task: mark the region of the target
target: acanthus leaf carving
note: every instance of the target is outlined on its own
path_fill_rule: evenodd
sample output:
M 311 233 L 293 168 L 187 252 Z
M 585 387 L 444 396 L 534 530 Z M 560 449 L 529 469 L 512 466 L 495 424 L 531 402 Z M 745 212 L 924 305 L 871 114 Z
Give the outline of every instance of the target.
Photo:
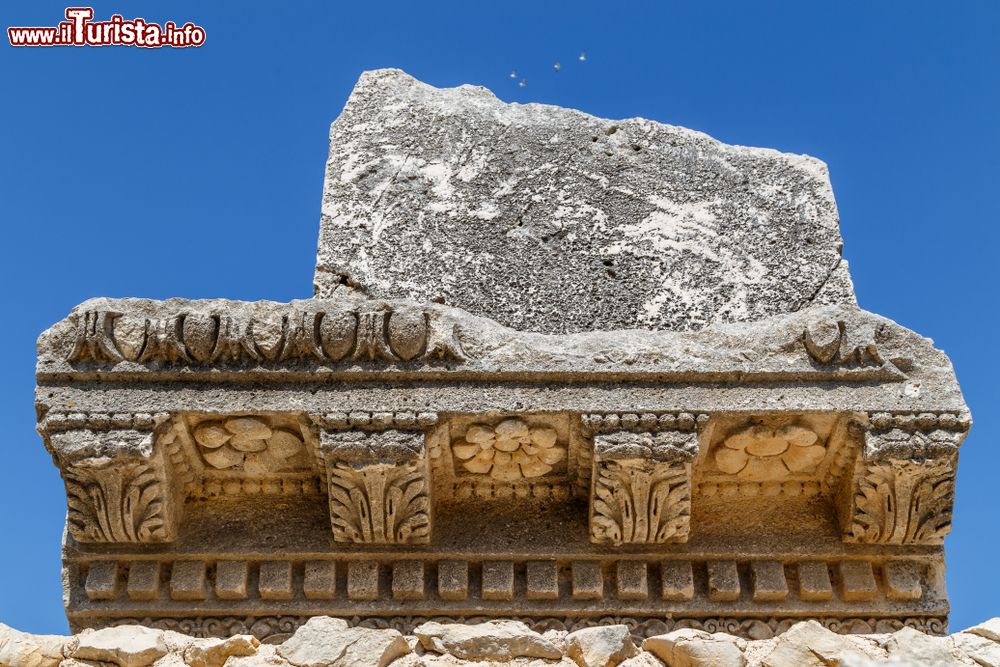
M 956 468 L 959 447 L 967 432 L 969 422 L 963 415 L 925 413 L 892 415 L 887 413 L 870 414 L 867 427 L 858 425 L 863 431 L 864 445 L 862 459 L 857 463 L 851 498 L 851 512 L 845 528 L 845 541 L 888 544 L 940 544 L 951 528 Z
M 595 467 L 591 513 L 591 540 L 597 543 L 626 544 L 645 543 L 649 544 L 686 541 L 689 530 L 690 516 L 690 464 L 660 463 L 644 460 L 598 461 Z
M 691 467 L 698 450 L 696 433 L 692 431 L 667 431 L 652 433 L 621 431 L 595 436 L 590 516 L 591 541 L 596 543 L 627 544 L 655 544 L 686 541 L 689 533 L 691 501 Z
M 428 543 L 430 535 L 430 518 L 426 474 L 419 462 L 405 464 L 383 463 L 361 466 L 337 463 L 328 469 L 331 518 L 335 540 L 343 542 L 389 544 Z
M 322 430 L 321 435 L 321 449 L 326 462 L 329 503 L 334 539 L 339 542 L 387 544 L 416 544 L 429 542 L 431 526 L 428 467 L 422 434 L 391 429 L 382 431 L 338 431 Z
M 940 544 L 951 529 L 955 476 L 955 471 L 951 460 L 885 460 L 867 463 L 856 483 L 852 520 L 847 537 L 850 541 L 886 544 Z
M 114 457 L 95 457 L 76 461 L 63 470 L 68 502 L 68 527 L 74 538 L 81 542 L 150 543 L 171 541 L 174 537 L 172 498 L 161 470 L 154 462 L 134 459 L 121 460 Z

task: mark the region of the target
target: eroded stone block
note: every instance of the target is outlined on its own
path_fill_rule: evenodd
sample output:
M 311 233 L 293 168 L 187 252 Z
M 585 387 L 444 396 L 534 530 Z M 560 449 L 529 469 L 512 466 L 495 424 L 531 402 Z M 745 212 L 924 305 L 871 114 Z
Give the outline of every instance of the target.
M 604 598 L 604 584 L 600 561 L 573 561 L 571 565 L 572 577 L 572 597 L 577 600 L 598 600 Z
M 161 580 L 161 566 L 159 562 L 154 560 L 144 560 L 130 563 L 126 589 L 129 600 L 155 600 L 159 595 Z
M 469 566 L 466 561 L 446 560 L 439 561 L 437 566 L 438 578 L 438 588 L 439 596 L 445 600 L 464 600 L 468 597 L 469 577 Z
M 239 600 L 246 599 L 247 595 L 248 565 L 247 561 L 218 561 L 216 564 L 215 585 L 216 596 L 221 599 L 232 600 Z
M 649 595 L 647 575 L 647 566 L 644 561 L 624 560 L 618 563 L 616 574 L 616 587 L 617 597 L 622 600 L 645 600 Z
M 752 597 L 755 602 L 779 601 L 785 599 L 788 595 L 788 585 L 785 577 L 784 564 L 778 561 L 753 561 L 750 565 L 751 582 L 753 591 Z
M 558 569 L 556 561 L 529 561 L 526 565 L 526 597 L 531 600 L 553 600 L 559 598 Z
M 376 297 L 446 302 L 518 329 L 552 333 L 622 329 L 698 329 L 711 322 L 758 319 L 796 310 L 808 301 L 854 303 L 847 267 L 841 261 L 836 208 L 825 165 L 814 158 L 722 144 L 703 134 L 644 120 L 602 120 L 573 110 L 543 105 L 506 105 L 482 88 L 435 89 L 395 69 L 364 73 L 332 129 L 315 282 L 317 295 L 329 296 L 349 283 Z M 794 279 L 788 277 L 788 266 L 796 267 Z
M 206 596 L 206 563 L 202 561 L 175 561 L 172 566 L 169 588 L 171 598 L 175 600 L 203 600 Z
M 827 563 L 818 561 L 800 562 L 797 567 L 799 582 L 799 597 L 806 601 L 826 601 L 833 598 L 833 588 Z
M 889 561 L 884 566 L 884 578 L 886 589 L 886 597 L 891 600 L 919 600 L 923 593 L 921 582 L 920 568 L 917 563 L 902 561 Z
M 379 596 L 379 564 L 374 561 L 350 561 L 347 566 L 347 595 L 350 600 L 377 600 Z
M 844 600 L 851 601 L 867 600 L 874 599 L 878 593 L 878 589 L 871 562 L 867 561 L 846 561 L 841 563 L 839 569 L 842 589 L 841 596 Z
M 304 566 L 303 593 L 306 598 L 312 600 L 326 600 L 333 599 L 336 595 L 336 561 L 307 561 Z
M 288 600 L 293 598 L 292 579 L 292 563 L 288 561 L 267 561 L 260 563 L 259 570 L 258 589 L 261 599 L 268 600 Z
M 513 599 L 514 581 L 513 563 L 509 561 L 484 561 L 481 566 L 482 580 L 481 597 L 485 600 L 504 600 L 508 601 Z
M 741 589 L 737 566 L 734 561 L 709 561 L 707 565 L 709 599 L 716 602 L 734 601 L 740 599 Z
M 92 600 L 108 600 L 113 599 L 118 595 L 120 584 L 118 563 L 114 561 L 100 561 L 91 565 L 87 575 L 85 587 L 88 598 Z
M 661 598 L 668 601 L 690 601 L 694 596 L 694 585 L 692 565 L 690 561 L 664 561 L 661 565 Z
M 424 598 L 425 590 L 425 578 L 423 562 L 418 560 L 401 560 L 393 563 L 392 572 L 392 581 L 391 585 L 393 598 L 399 600 L 419 600 Z

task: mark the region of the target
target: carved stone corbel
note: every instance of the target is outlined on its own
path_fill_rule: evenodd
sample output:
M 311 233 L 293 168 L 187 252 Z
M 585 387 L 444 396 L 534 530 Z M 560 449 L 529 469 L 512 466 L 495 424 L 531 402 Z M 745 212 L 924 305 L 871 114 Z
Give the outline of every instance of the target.
M 860 458 L 857 462 L 844 517 L 844 542 L 890 544 L 940 544 L 951 528 L 958 449 L 968 430 L 968 422 L 951 415 L 894 415 L 880 413 L 871 416 L 866 425 L 861 425 L 864 443 Z
M 343 431 L 322 429 L 321 434 L 321 450 L 326 467 L 331 521 L 335 540 L 339 542 L 378 544 L 421 544 L 430 542 L 431 525 L 428 470 L 423 433 L 391 429 L 376 431 L 347 430 Z
M 590 510 L 590 539 L 592 543 L 629 544 L 648 544 L 687 541 L 690 526 L 691 478 L 692 461 L 698 452 L 697 435 L 694 431 L 665 430 L 656 433 L 620 431 L 595 435 Z
M 80 543 L 159 543 L 172 541 L 176 538 L 180 505 L 172 468 L 162 447 L 154 446 L 153 431 L 126 429 L 94 430 L 84 428 L 50 434 L 50 442 L 60 465 L 66 488 L 68 505 L 67 521 L 69 533 Z

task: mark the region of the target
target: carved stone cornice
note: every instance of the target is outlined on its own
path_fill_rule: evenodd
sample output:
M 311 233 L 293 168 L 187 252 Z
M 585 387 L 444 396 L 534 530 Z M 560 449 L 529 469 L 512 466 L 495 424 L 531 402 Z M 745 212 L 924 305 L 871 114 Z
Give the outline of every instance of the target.
M 40 338 L 38 377 L 88 379 L 107 372 L 128 383 L 146 378 L 176 382 L 251 376 L 269 380 L 319 381 L 323 376 L 459 377 L 536 383 L 558 378 L 608 380 L 635 379 L 737 383 L 803 381 L 827 381 L 848 385 L 867 382 L 916 382 L 926 391 L 955 391 L 954 375 L 945 357 L 926 341 L 888 320 L 849 306 L 816 306 L 754 322 L 713 326 L 694 332 L 615 331 L 548 336 L 510 330 L 489 320 L 443 305 L 367 299 L 353 292 L 341 299 L 295 301 L 291 303 L 181 300 L 95 299 L 84 304 Z

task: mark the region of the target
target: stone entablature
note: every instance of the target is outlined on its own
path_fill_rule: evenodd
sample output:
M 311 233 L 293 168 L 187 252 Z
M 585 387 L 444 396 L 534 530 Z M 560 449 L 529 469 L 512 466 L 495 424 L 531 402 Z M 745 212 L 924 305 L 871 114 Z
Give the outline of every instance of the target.
M 616 332 L 551 336 L 521 333 L 446 306 L 347 299 L 285 303 L 208 301 L 93 300 L 41 336 L 39 350 L 39 429 L 65 478 L 69 508 L 65 559 L 68 613 L 75 628 L 125 619 L 344 616 L 376 619 L 444 615 L 461 619 L 484 613 L 540 618 L 732 618 L 737 624 L 804 615 L 844 624 L 850 619 L 920 619 L 923 628 L 947 617 L 941 541 L 950 527 L 957 449 L 969 427 L 969 416 L 946 357 L 922 338 L 889 321 L 852 307 L 827 305 L 750 324 L 717 326 L 698 332 Z
M 610 121 L 544 105 L 504 105 L 481 88 L 433 89 L 394 69 L 364 74 L 332 130 L 313 298 L 292 303 L 92 298 L 39 337 L 36 400 L 39 430 L 65 481 L 68 512 L 63 555 L 66 609 L 74 628 L 139 621 L 211 635 L 239 631 L 273 639 L 322 614 L 408 629 L 423 620 L 519 617 L 540 628 L 576 628 L 619 620 L 638 636 L 687 627 L 764 637 L 810 617 L 837 631 L 881 631 L 908 626 L 941 633 L 947 623 L 943 539 L 950 529 L 957 453 L 971 420 L 948 358 L 926 338 L 856 306 L 826 166 L 815 158 L 723 144 L 700 133 L 639 119 Z

